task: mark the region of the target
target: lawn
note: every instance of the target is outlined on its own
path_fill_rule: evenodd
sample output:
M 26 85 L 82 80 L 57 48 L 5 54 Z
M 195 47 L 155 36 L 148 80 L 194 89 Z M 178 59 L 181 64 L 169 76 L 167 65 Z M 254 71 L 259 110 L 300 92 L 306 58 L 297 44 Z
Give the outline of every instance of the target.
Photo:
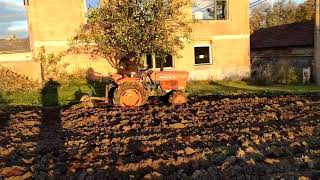
M 89 85 L 86 80 L 72 80 L 68 81 L 62 81 L 58 83 L 62 84 L 58 90 L 59 99 L 58 100 L 60 105 L 67 105 L 76 103 L 79 101 L 81 94 L 87 93 L 88 94 L 92 93 L 92 90 L 91 90 Z M 40 89 L 30 92 L 14 92 L 7 94 L 1 96 L 1 93 L 0 96 L 0 104 L 5 105 L 24 105 L 41 106 L 42 102 L 42 94 L 41 89 Z M 49 101 L 55 101 L 50 99 L 49 99 Z
M 193 82 L 189 82 L 188 91 L 190 95 L 251 95 L 265 95 L 272 94 L 276 95 L 287 94 L 301 94 L 316 93 L 320 93 L 320 86 L 312 85 L 283 85 L 261 86 L 251 85 L 250 83 L 243 81 L 197 81 Z
M 310 85 L 285 85 L 263 86 L 259 86 L 251 85 L 247 82 L 239 81 L 234 82 L 232 81 L 193 81 L 188 83 L 188 92 L 190 96 L 203 95 L 264 95 L 273 94 L 277 95 L 286 94 L 297 94 L 320 93 L 320 86 Z M 78 103 L 80 98 L 84 94 L 96 94 L 99 96 L 103 96 L 104 90 L 104 85 L 100 83 L 89 83 L 85 80 L 79 79 L 78 80 L 62 81 L 58 83 L 62 84 L 58 90 L 58 100 L 60 105 L 68 105 Z M 43 99 L 42 95 L 41 90 L 35 90 L 31 92 L 14 92 L 7 94 L 0 95 L 0 105 L 24 105 L 41 106 Z M 50 95 L 49 100 L 50 102 Z

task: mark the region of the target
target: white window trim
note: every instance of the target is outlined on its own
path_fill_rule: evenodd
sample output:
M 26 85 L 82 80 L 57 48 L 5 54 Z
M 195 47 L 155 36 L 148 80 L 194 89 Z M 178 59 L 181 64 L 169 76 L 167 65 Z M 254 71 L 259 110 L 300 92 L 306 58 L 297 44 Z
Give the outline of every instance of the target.
M 193 58 L 194 64 L 196 66 L 208 65 L 212 65 L 213 63 L 212 49 L 212 45 L 210 44 L 201 44 L 197 45 L 194 45 L 193 48 L 193 56 L 194 54 Z M 209 58 L 210 62 L 208 63 L 206 63 L 196 64 L 195 53 L 195 48 L 196 48 L 199 47 L 208 47 L 209 49 Z

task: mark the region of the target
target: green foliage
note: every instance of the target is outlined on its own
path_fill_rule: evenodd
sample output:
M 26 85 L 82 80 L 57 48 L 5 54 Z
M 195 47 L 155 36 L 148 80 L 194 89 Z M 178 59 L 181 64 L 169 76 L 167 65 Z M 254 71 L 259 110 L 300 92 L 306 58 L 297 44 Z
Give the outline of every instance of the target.
M 41 77 L 44 82 L 48 81 L 50 79 L 59 79 L 66 76 L 67 74 L 65 70 L 65 68 L 69 65 L 60 63 L 61 61 L 62 55 L 55 55 L 52 53 L 51 53 L 47 55 L 46 52 L 45 47 L 41 47 L 40 51 L 36 59 L 38 61 L 40 61 L 41 65 Z
M 66 78 L 65 80 L 61 80 L 57 81 L 57 82 L 62 85 L 58 88 L 58 103 L 61 105 L 69 105 L 77 103 L 79 103 L 79 100 L 83 94 L 90 94 L 92 93 L 90 88 L 86 80 L 82 79 L 68 79 Z M 27 91 L 19 92 L 21 91 L 11 91 L 10 93 L 2 94 L 0 92 L 0 106 L 3 105 L 25 105 L 42 106 L 43 97 L 42 92 L 40 86 L 38 87 L 40 88 L 30 89 Z M 45 99 L 46 103 L 49 103 L 57 101 L 55 95 L 50 96 L 50 94 L 45 97 Z
M 32 90 L 37 89 L 41 86 L 40 85 L 37 81 L 32 80 L 25 76 L 12 71 L 12 70 L 9 69 L 4 67 L 0 67 L 0 93 L 4 93 L 17 92 L 24 92 Z
M 190 39 L 191 25 L 192 20 L 185 8 L 191 7 L 191 2 L 188 0 L 146 0 L 142 1 L 138 0 L 108 0 L 97 8 L 93 8 L 89 11 L 87 23 L 82 26 L 76 37 L 72 40 L 73 50 L 84 50 L 94 55 L 98 55 L 107 58 L 113 67 L 118 68 L 120 58 L 126 56 L 141 62 L 144 55 L 149 53 L 153 53 L 163 57 L 168 54 L 177 55 L 178 50 L 182 49 L 186 40 Z
M 299 5 L 291 0 L 279 0 L 273 4 L 269 4 L 265 3 L 256 7 L 256 8 L 252 10 L 250 20 L 250 25 L 251 31 L 255 31 L 261 28 L 265 28 L 279 25 L 288 24 L 296 22 L 300 22 L 313 19 L 315 14 L 314 1 L 312 0 L 308 0 L 303 3 Z

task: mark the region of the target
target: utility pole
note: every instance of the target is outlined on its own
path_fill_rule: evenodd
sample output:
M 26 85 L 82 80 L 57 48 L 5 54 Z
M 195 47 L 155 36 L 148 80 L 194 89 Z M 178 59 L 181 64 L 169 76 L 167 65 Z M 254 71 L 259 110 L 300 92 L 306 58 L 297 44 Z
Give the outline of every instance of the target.
M 320 0 L 315 0 L 316 2 L 316 14 L 315 21 L 314 38 L 314 61 L 313 65 L 314 65 L 313 69 L 314 79 L 317 85 L 320 85 Z

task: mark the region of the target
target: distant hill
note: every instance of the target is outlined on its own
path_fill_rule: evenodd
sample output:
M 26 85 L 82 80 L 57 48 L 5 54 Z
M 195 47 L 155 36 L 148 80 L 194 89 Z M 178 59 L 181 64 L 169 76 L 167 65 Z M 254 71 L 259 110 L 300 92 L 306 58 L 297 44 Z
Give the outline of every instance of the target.
M 17 53 L 28 52 L 32 51 L 30 49 L 29 39 L 20 39 L 12 40 L 0 39 L 0 54 L 7 53 Z

